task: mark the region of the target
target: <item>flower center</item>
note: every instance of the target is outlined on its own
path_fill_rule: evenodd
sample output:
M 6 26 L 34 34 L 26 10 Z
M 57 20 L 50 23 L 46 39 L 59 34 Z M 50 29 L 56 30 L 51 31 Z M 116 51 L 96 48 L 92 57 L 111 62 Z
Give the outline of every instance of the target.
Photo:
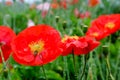
M 44 50 L 44 42 L 43 41 L 40 41 L 36 42 L 32 42 L 29 44 L 30 50 L 34 53 L 32 54 L 36 55 Z
M 2 43 L 0 43 L 0 46 L 2 46 Z
M 95 31 L 92 35 L 92 36 L 97 37 L 99 34 L 96 32 Z
M 0 47 L 1 46 L 5 45 L 5 42 L 1 41 L 0 43 Z
M 115 27 L 115 24 L 113 22 L 109 22 L 105 24 L 105 27 L 111 29 Z
M 80 38 L 77 36 L 65 36 L 62 40 L 62 42 L 64 42 L 68 39 L 76 39 L 76 40 Z

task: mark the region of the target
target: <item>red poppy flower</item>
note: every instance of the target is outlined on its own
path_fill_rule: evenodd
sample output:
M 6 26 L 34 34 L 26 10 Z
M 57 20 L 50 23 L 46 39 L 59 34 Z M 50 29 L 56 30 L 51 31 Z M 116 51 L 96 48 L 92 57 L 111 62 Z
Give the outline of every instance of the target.
M 13 2 L 8 0 L 9 1 L 7 1 L 4 3 L 8 6 L 10 6 L 14 3 Z
M 46 25 L 42 24 L 44 25 L 39 25 L 28 28 L 24 30 L 20 33 L 18 35 L 13 41 L 12 44 L 12 48 L 14 52 L 13 57 L 15 60 L 17 62 L 24 65 L 29 65 L 34 66 L 46 64 L 56 59 L 61 53 L 61 48 L 60 50 L 59 45 L 61 41 L 60 35 L 59 35 L 58 31 L 57 31 L 53 28 L 47 25 Z
M 42 11 L 41 14 L 42 18 L 45 18 L 48 12 L 49 11 Z
M 106 34 L 102 31 L 103 29 L 100 30 L 96 25 L 92 25 L 94 26 L 91 26 L 88 30 L 86 34 L 88 36 L 90 36 L 96 39 L 96 40 L 100 40 L 106 37 L 107 36 L 109 35 L 107 34 Z M 105 35 L 104 36 L 104 34 L 105 34 Z
M 91 14 L 89 11 L 84 12 L 86 13 L 81 13 L 79 14 L 79 18 L 83 18 L 82 19 L 86 18 L 90 18 Z
M 99 17 L 92 22 L 91 26 L 86 33 L 86 35 L 91 36 L 96 38 L 96 40 L 100 40 L 108 36 L 113 33 L 114 33 L 118 30 L 120 29 L 120 14 L 112 14 L 110 15 L 103 15 Z
M 82 19 L 86 18 L 90 18 L 91 15 L 89 11 L 87 11 L 84 13 L 80 13 L 78 9 L 76 8 L 75 7 L 74 12 L 75 16 L 78 18 L 82 18 Z
M 13 30 L 8 27 L 4 26 L 0 26 L 0 47 L 2 51 L 4 58 L 5 62 L 9 57 L 10 53 L 12 52 L 11 47 L 11 43 L 12 39 L 15 37 L 15 33 L 12 31 Z M 1 55 L 0 54 L 0 64 L 2 61 Z
M 36 4 L 34 3 L 32 3 L 29 7 L 30 10 L 32 10 L 36 8 Z M 23 1 L 22 3 L 24 3 Z
M 88 5 L 91 7 L 93 7 L 100 3 L 100 0 L 88 0 Z
M 60 6 L 64 8 L 65 9 L 67 9 L 67 2 L 65 1 L 61 1 L 60 4 Z
M 52 4 L 51 2 L 51 7 L 52 9 L 56 9 L 59 8 L 59 3 L 55 2 L 53 2 Z
M 74 14 L 78 19 L 80 17 L 80 13 L 78 9 L 79 8 L 75 8 L 74 10 Z
M 62 39 L 62 45 L 63 51 L 62 55 L 65 56 L 71 53 L 74 53 L 75 55 L 86 54 L 88 53 L 95 48 L 100 44 L 98 41 L 93 40 L 93 38 L 85 36 L 85 37 L 71 36 L 66 36 L 66 37 Z
M 71 4 L 77 4 L 79 1 L 80 0 L 72 0 Z

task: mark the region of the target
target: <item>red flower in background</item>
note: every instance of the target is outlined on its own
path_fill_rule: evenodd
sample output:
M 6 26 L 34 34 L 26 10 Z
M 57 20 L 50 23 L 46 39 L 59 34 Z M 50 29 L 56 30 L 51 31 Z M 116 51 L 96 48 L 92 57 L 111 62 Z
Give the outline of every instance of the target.
M 60 7 L 66 9 L 67 7 L 67 1 L 66 0 L 62 0 L 58 1 L 57 0 L 53 0 L 52 3 L 51 7 L 55 9 L 55 8 L 59 8 Z
M 12 52 L 11 47 L 11 42 L 14 37 L 15 37 L 15 32 L 14 34 L 13 30 L 8 27 L 4 26 L 0 26 L 0 47 L 2 51 L 4 58 L 5 62 L 9 57 L 10 53 Z M 0 64 L 2 61 L 1 55 L 0 54 Z
M 82 19 L 86 18 L 90 18 L 91 15 L 89 11 L 87 11 L 84 13 L 80 13 L 78 9 L 76 7 L 74 10 L 74 15 L 78 18 L 82 18 Z
M 60 8 L 59 7 L 59 3 L 57 2 L 52 2 L 51 4 L 51 8 L 54 9 Z
M 60 6 L 64 8 L 65 9 L 67 9 L 67 2 L 65 1 L 61 1 L 60 4 Z
M 41 14 L 42 18 L 45 18 L 48 12 L 49 11 L 42 11 Z
M 72 0 L 72 4 L 77 4 L 79 1 L 80 0 Z
M 8 1 L 5 1 L 5 3 L 7 6 L 11 6 L 13 3 L 14 2 L 10 0 L 6 0 Z
M 66 37 L 62 39 L 62 45 L 63 51 L 62 55 L 65 56 L 71 53 L 74 53 L 76 55 L 86 54 L 93 50 L 95 48 L 100 44 L 98 41 L 92 40 L 94 39 L 90 37 L 86 37 L 85 35 L 85 37 L 71 36 L 64 36 Z
M 58 31 L 57 31 L 53 28 L 47 25 L 39 25 L 35 26 L 28 28 L 24 30 L 20 33 L 19 33 L 17 37 L 13 40 L 12 45 L 13 53 L 14 51 L 13 57 L 15 60 L 17 62 L 24 65 L 29 65 L 34 66 L 46 64 L 56 59 L 61 53 L 61 49 L 59 47 L 60 42 L 61 44 L 61 39 L 59 34 Z
M 61 7 L 62 8 L 67 9 L 69 4 L 71 5 L 72 4 L 76 4 L 80 1 L 78 0 L 62 0 L 56 1 L 58 0 L 53 0 L 51 4 L 51 8 L 56 9 Z
M 83 19 L 86 18 L 90 18 L 91 14 L 89 11 L 84 12 L 86 13 L 81 13 L 80 12 L 79 17 Z
M 115 33 L 116 31 L 120 29 L 120 14 L 112 14 L 110 15 L 104 15 L 100 16 L 92 22 L 90 27 L 86 33 L 87 36 L 90 36 L 96 38 L 96 40 L 100 40 L 110 35 L 111 34 Z
M 80 13 L 78 9 L 76 7 L 74 10 L 74 14 L 78 19 L 80 17 Z
M 88 5 L 91 7 L 93 7 L 99 4 L 100 2 L 100 0 L 88 0 Z
M 29 7 L 30 9 L 31 10 L 32 10 L 36 8 L 36 4 L 34 2 L 32 5 L 31 3 Z M 23 1 L 22 3 L 24 3 Z

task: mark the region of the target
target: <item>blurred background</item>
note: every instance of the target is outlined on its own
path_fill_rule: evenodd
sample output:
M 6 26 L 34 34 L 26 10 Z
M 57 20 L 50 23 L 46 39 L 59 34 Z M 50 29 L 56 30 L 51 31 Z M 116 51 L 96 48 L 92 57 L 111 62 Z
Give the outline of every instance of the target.
M 84 36 L 85 33 L 89 27 L 91 22 L 96 18 L 101 15 L 108 14 L 115 14 L 115 13 L 119 14 L 120 12 L 120 0 L 0 0 L 0 25 L 5 25 L 11 27 L 16 33 L 17 34 L 26 28 L 29 27 L 39 24 L 47 24 L 52 26 L 60 32 L 62 38 L 65 34 L 68 35 L 73 35 Z M 96 49 L 90 53 L 87 62 L 87 67 L 85 70 L 85 74 L 82 80 L 116 80 L 120 80 L 120 31 L 119 31 L 106 38 L 101 41 L 101 45 Z M 74 78 L 75 70 L 72 55 L 68 55 L 70 56 L 60 56 L 59 58 L 52 62 L 48 64 L 44 65 L 45 70 L 48 80 L 78 80 Z M 41 66 L 38 66 L 34 67 L 21 65 L 15 62 L 11 56 L 9 62 L 8 66 L 10 66 L 10 73 L 12 80 L 45 80 L 45 78 L 43 70 Z M 80 78 L 80 74 L 82 73 L 84 61 L 84 57 L 85 56 L 81 55 L 79 56 L 75 56 L 76 64 L 76 68 L 78 79 L 79 80 Z M 7 71 L 2 71 L 2 64 L 0 64 L 0 72 L 2 72 L 0 76 L 0 80 L 8 80 L 6 76 Z M 106 61 L 109 61 L 109 67 L 107 66 Z M 112 79 L 110 78 L 111 73 L 114 78 Z M 107 45 L 107 49 L 103 47 Z

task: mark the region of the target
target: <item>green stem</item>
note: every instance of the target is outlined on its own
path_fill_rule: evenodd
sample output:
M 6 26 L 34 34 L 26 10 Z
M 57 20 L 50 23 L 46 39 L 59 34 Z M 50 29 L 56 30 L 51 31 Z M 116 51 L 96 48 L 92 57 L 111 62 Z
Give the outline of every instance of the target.
M 75 74 L 74 75 L 75 79 L 77 79 L 77 76 L 76 65 L 75 55 L 73 54 L 72 53 L 73 58 L 74 70 Z
M 98 67 L 99 67 L 100 75 L 102 80 L 105 80 L 103 74 L 102 67 L 101 69 L 101 64 L 99 60 L 99 56 L 97 54 L 94 55 L 97 56 L 97 59 L 96 59 Z M 96 49 L 95 52 L 95 53 L 97 53 Z
M 118 50 L 118 56 L 116 62 L 115 70 L 114 77 L 115 75 L 115 80 L 116 80 L 117 75 L 120 62 L 119 63 L 120 57 L 120 47 Z
M 0 53 L 2 60 L 4 67 L 6 65 L 3 54 L 1 47 L 0 45 Z
M 110 78 L 112 79 L 110 80 L 115 80 L 115 79 L 112 74 L 111 72 L 109 60 L 108 56 L 107 55 L 106 62 L 107 66 Z
M 49 80 L 48 79 L 46 75 L 46 73 L 43 65 L 42 67 L 43 73 L 45 77 L 45 80 Z
M 103 74 L 100 61 L 99 60 L 97 55 L 97 63 L 100 71 L 100 75 L 102 80 L 105 80 Z
M 87 55 L 83 56 L 85 57 L 84 60 L 83 70 L 79 80 L 82 80 L 83 77 L 85 72 L 87 61 Z
M 66 65 L 65 67 L 66 61 L 65 63 L 66 56 L 63 56 L 63 60 L 64 64 L 63 69 L 63 74 L 64 80 L 66 80 Z
M 9 68 L 8 68 L 4 58 L 3 53 L 0 45 L 0 54 L 2 59 L 3 65 L 3 69 L 5 69 L 8 71 L 8 80 L 11 80 L 10 72 Z M 5 70 L 3 70 L 3 71 L 4 71 Z
M 106 58 L 106 63 L 108 70 L 109 75 L 111 79 L 111 80 L 115 80 L 115 79 L 112 74 L 111 71 L 109 60 L 110 52 L 110 48 L 108 46 L 108 54 Z M 110 47 L 111 39 L 111 35 L 109 38 L 109 45 Z
M 69 71 L 67 61 L 67 56 L 64 56 L 64 73 L 65 77 L 64 77 L 65 79 L 67 75 L 67 80 L 70 80 Z

